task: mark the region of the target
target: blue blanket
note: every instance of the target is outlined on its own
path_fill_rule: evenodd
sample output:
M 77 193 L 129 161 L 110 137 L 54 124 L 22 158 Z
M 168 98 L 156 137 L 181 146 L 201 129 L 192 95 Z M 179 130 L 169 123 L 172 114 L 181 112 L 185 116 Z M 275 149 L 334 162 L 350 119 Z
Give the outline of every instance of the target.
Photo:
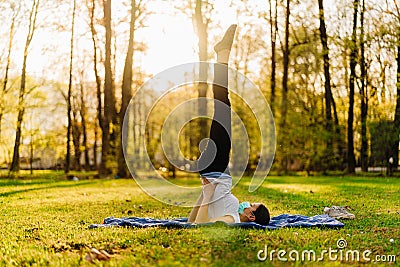
M 93 224 L 89 226 L 89 228 L 112 227 L 118 226 L 140 228 L 155 227 L 180 228 L 190 228 L 202 226 L 207 226 L 219 224 L 233 227 L 237 227 L 249 229 L 275 229 L 285 227 L 316 227 L 339 228 L 344 226 L 344 224 L 337 220 L 332 218 L 327 215 L 318 215 L 310 217 L 301 215 L 282 214 L 271 218 L 269 225 L 265 226 L 253 222 L 239 223 L 229 223 L 229 224 L 221 222 L 200 224 L 187 223 L 187 218 L 181 218 L 168 220 L 164 219 L 141 218 L 137 217 L 119 218 L 109 217 L 104 220 L 103 224 Z

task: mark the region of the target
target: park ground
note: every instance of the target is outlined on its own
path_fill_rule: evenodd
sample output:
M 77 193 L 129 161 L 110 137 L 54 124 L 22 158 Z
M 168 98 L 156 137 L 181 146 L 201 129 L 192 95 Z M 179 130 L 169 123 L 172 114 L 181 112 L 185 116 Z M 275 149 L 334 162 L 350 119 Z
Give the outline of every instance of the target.
M 102 222 L 105 217 L 127 217 L 131 216 L 161 218 L 187 217 L 190 208 L 172 206 L 156 201 L 141 191 L 133 179 L 93 179 L 90 174 L 77 174 L 79 181 L 66 180 L 60 172 L 37 172 L 32 175 L 0 179 L 0 199 L 1 209 L 0 232 L 0 266 L 179 266 L 285 266 L 289 265 L 322 266 L 381 266 L 398 266 L 400 261 L 400 178 L 353 176 L 270 176 L 256 192 L 251 194 L 246 190 L 249 179 L 244 178 L 232 191 L 240 200 L 261 201 L 267 204 L 273 216 L 283 213 L 311 215 L 322 214 L 325 206 L 348 205 L 356 216 L 356 220 L 344 221 L 345 227 L 340 229 L 314 228 L 290 228 L 274 230 L 245 230 L 219 225 L 189 229 L 173 229 L 151 228 L 146 229 L 116 228 L 89 229 L 89 225 Z M 337 249 L 338 239 L 346 239 L 347 245 L 343 252 L 356 250 L 362 253 L 368 249 L 372 253 L 367 255 L 371 262 L 354 260 L 350 257 L 332 261 L 326 254 L 323 262 L 316 262 L 311 258 L 301 262 L 284 262 L 279 260 L 276 254 L 262 262 L 257 257 L 258 252 L 265 249 L 286 251 L 286 259 L 289 252 L 295 250 L 299 252 L 314 250 L 318 258 L 324 249 Z M 104 261 L 95 260 L 90 262 L 85 259 L 92 248 L 106 251 L 111 255 L 111 259 Z M 193 185 L 200 182 L 195 178 Z

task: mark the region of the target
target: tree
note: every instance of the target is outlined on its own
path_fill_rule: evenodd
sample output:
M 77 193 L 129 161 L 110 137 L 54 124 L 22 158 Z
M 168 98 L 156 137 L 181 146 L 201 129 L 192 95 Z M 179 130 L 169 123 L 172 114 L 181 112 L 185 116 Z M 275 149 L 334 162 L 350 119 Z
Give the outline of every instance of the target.
M 82 133 L 82 128 L 79 111 L 81 110 L 81 104 L 79 96 L 78 97 L 77 93 L 72 95 L 71 104 L 71 111 L 72 115 L 71 119 L 71 128 L 72 140 L 74 148 L 74 156 L 73 165 L 74 169 L 80 171 L 81 169 L 81 156 L 82 154 L 81 149 L 81 145 L 80 141 Z
M 15 3 L 10 3 L 10 7 L 13 11 L 13 13 L 11 19 L 10 27 L 9 32 L 9 40 L 8 44 L 6 64 L 5 71 L 2 88 L 1 87 L 0 96 L 0 141 L 1 139 L 1 134 L 2 120 L 4 115 L 5 109 L 5 96 L 9 91 L 10 88 L 8 88 L 9 74 L 11 59 L 11 54 L 13 46 L 14 37 L 15 29 L 15 24 L 19 11 L 19 6 L 16 6 Z
M 110 173 L 111 171 L 107 165 L 108 160 L 110 152 L 110 142 L 111 136 L 115 130 L 113 125 L 116 121 L 116 116 L 117 116 L 115 104 L 114 84 L 111 60 L 112 59 L 111 44 L 112 31 L 111 22 L 111 8 L 112 0 L 103 0 L 104 16 L 104 26 L 106 31 L 105 52 L 104 69 L 105 67 L 104 90 L 104 112 L 102 116 L 103 119 L 102 124 L 102 145 L 101 162 L 99 168 L 99 175 L 104 176 Z
M 319 28 L 320 36 L 322 47 L 322 51 L 323 61 L 325 97 L 325 122 L 327 131 L 330 136 L 328 136 L 326 144 L 327 147 L 326 152 L 326 156 L 328 161 L 336 161 L 337 160 L 336 156 L 341 153 L 341 143 L 340 134 L 339 121 L 336 108 L 335 100 L 333 96 L 331 84 L 330 63 L 327 30 L 326 32 L 325 13 L 323 0 L 318 0 L 319 8 L 319 19 L 320 23 Z M 339 153 L 335 153 L 334 149 L 334 145 L 338 146 Z M 334 168 L 336 164 L 330 164 L 330 168 Z M 333 111 L 333 117 L 331 116 Z
M 210 19 L 203 15 L 203 6 L 213 7 L 208 1 L 196 0 L 195 11 L 193 17 L 194 24 L 195 28 L 199 41 L 198 40 L 199 56 L 199 61 L 207 61 L 208 57 L 208 26 L 210 22 Z M 201 98 L 198 103 L 198 111 L 199 115 L 207 114 L 207 103 L 205 99 L 207 93 L 208 85 L 205 83 L 198 83 L 198 97 Z M 194 142 L 198 143 L 208 135 L 207 128 L 207 122 L 204 118 L 200 118 L 198 127 L 200 134 L 199 139 Z M 201 80 L 207 80 L 207 72 L 206 65 L 202 65 L 199 71 L 199 75 Z M 211 12 L 209 9 L 204 12 Z
M 103 104 L 102 100 L 101 79 L 99 74 L 98 65 L 98 55 L 97 36 L 97 32 L 95 28 L 95 20 L 96 0 L 91 0 L 86 3 L 88 8 L 89 14 L 89 25 L 91 34 L 91 38 L 93 46 L 93 67 L 96 84 L 97 109 L 97 116 L 98 124 L 95 124 L 95 141 L 93 150 L 94 158 L 94 163 L 99 172 L 104 173 L 105 170 L 100 171 L 100 169 L 97 165 L 97 143 L 98 127 L 99 125 L 103 134 L 104 130 Z M 105 137 L 102 133 L 102 141 Z M 105 166 L 101 167 L 105 169 Z M 103 161 L 103 155 L 102 158 Z
M 284 144 L 283 136 L 287 135 L 285 134 L 286 125 L 286 119 L 288 108 L 287 104 L 288 102 L 288 84 L 289 62 L 289 53 L 290 55 L 289 40 L 290 10 L 290 0 L 286 0 L 285 15 L 285 25 L 284 42 L 284 46 L 282 47 L 283 51 L 283 68 L 282 87 L 281 110 L 281 115 L 279 123 L 279 132 L 281 133 L 280 142 Z M 283 151 L 282 163 L 282 167 L 285 172 L 288 170 L 288 155 Z
M 289 47 L 289 38 L 290 32 L 289 34 L 290 16 L 290 0 L 286 0 L 285 25 L 284 47 L 283 48 L 283 69 L 282 88 L 282 92 L 281 113 L 282 111 L 280 125 L 281 123 L 281 128 L 284 128 L 286 123 L 287 104 L 288 84 L 289 59 L 290 50 Z
M 323 0 L 318 0 L 319 10 L 319 16 L 320 24 L 319 29 L 320 33 L 320 37 L 322 45 L 322 50 L 324 66 L 324 71 L 325 83 L 324 88 L 325 86 L 325 110 L 326 124 L 326 128 L 329 133 L 332 133 L 333 124 L 332 115 L 332 106 L 331 102 L 333 99 L 331 88 L 331 82 L 330 73 L 329 66 L 330 68 L 329 52 L 326 28 L 324 15 L 324 11 Z M 333 151 L 333 142 L 332 138 L 328 138 L 327 143 L 327 151 L 330 155 Z
M 360 54 L 361 84 L 360 92 L 361 102 L 361 161 L 361 168 L 363 172 L 368 172 L 368 149 L 367 126 L 368 105 L 367 82 L 367 72 L 365 54 L 365 41 L 364 20 L 365 6 L 365 2 L 366 1 L 362 0 L 361 6 L 360 19 L 360 28 L 361 26 L 360 33 Z
M 88 149 L 88 139 L 87 118 L 87 114 L 86 99 L 84 82 L 83 77 L 83 70 L 81 71 L 80 92 L 80 109 L 79 111 L 81 119 L 82 133 L 83 136 L 82 143 L 84 151 L 84 169 L 86 170 L 90 170 L 89 147 Z
M 278 20 L 277 16 L 278 12 L 277 7 L 278 9 L 278 2 L 277 0 L 273 6 L 272 2 L 274 1 L 270 0 L 269 1 L 269 16 L 270 28 L 271 50 L 271 66 L 270 85 L 271 89 L 270 104 L 272 113 L 274 113 L 275 100 L 276 90 L 276 43 L 278 28 Z M 273 7 L 274 6 L 274 11 L 272 11 Z
M 399 145 L 400 127 L 400 28 L 398 25 L 397 27 L 397 33 L 396 31 L 397 37 L 397 59 L 396 57 L 397 65 L 396 88 L 396 101 L 395 114 L 393 123 L 394 125 L 395 133 L 393 141 L 392 155 L 394 160 L 395 166 L 395 168 L 397 168 L 399 160 L 399 153 L 400 149 Z M 400 20 L 400 9 L 397 1 L 394 0 L 395 10 L 397 14 L 397 22 L 399 22 Z
M 120 117 L 120 133 L 118 161 L 118 171 L 117 175 L 120 177 L 126 177 L 128 173 L 123 152 L 123 145 L 122 141 L 123 127 L 124 116 L 132 96 L 133 59 L 135 50 L 135 31 L 139 28 L 137 27 L 143 26 L 143 21 L 145 13 L 144 2 L 143 0 L 135 1 L 137 0 L 131 0 L 130 22 L 130 26 L 128 46 L 125 62 L 123 74 L 122 86 L 121 95 L 121 108 L 119 113 Z
M 359 0 L 354 0 L 353 5 L 353 27 L 351 39 L 350 65 L 349 94 L 348 124 L 347 135 L 347 157 L 348 167 L 347 171 L 350 173 L 355 173 L 355 167 L 356 161 L 355 163 L 354 146 L 354 131 L 353 127 L 354 117 L 354 100 L 356 77 L 357 53 L 358 49 L 357 48 L 357 20 L 358 14 Z
M 14 172 L 18 172 L 20 167 L 19 160 L 19 152 L 21 139 L 22 125 L 25 110 L 24 105 L 24 100 L 26 92 L 26 70 L 27 60 L 29 52 L 29 48 L 35 32 L 36 28 L 36 24 L 39 5 L 40 0 L 33 0 L 31 9 L 29 13 L 28 33 L 27 34 L 24 49 L 22 68 L 21 77 L 21 83 L 19 92 L 18 103 L 18 110 L 17 121 L 16 134 L 13 153 L 13 157 L 11 166 L 10 171 Z
M 66 98 L 67 104 L 67 117 L 68 121 L 67 130 L 67 144 L 65 164 L 64 171 L 65 173 L 69 173 L 70 168 L 71 148 L 71 143 L 70 145 L 71 139 L 72 124 L 71 111 L 71 103 L 72 93 L 73 63 L 74 38 L 76 6 L 76 0 L 74 0 L 73 3 L 72 19 L 71 24 L 71 31 L 70 48 L 70 52 L 69 75 L 69 80 L 68 87 L 67 100 Z
M 396 97 L 396 103 L 394 121 L 394 129 L 396 134 L 394 135 L 392 152 L 395 165 L 395 168 L 397 168 L 399 160 L 399 153 L 400 149 L 399 145 L 400 125 L 400 45 L 398 45 L 397 48 L 397 68 Z

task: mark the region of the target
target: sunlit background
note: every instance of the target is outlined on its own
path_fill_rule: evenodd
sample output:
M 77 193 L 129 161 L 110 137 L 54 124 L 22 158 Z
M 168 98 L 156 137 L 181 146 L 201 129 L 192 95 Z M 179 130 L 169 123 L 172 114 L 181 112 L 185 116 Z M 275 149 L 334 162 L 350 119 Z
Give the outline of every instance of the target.
M 136 0 L 138 20 L 134 34 L 133 73 L 131 90 L 132 94 L 150 77 L 170 67 L 199 60 L 199 38 L 203 38 L 198 31 L 195 8 L 201 2 L 201 17 L 207 28 L 207 51 L 206 60 L 215 61 L 213 46 L 232 23 L 239 24 L 230 61 L 231 67 L 236 68 L 258 85 L 270 103 L 277 121 L 278 141 L 276 166 L 282 169 L 305 170 L 324 169 L 328 161 L 335 160 L 334 169 L 346 169 L 350 71 L 354 8 L 351 0 L 324 1 L 325 9 L 324 13 L 328 40 L 332 94 L 335 102 L 335 124 L 337 128 L 334 147 L 335 159 L 327 157 L 326 145 L 333 133 L 326 130 L 325 111 L 323 57 L 320 33 L 317 1 L 286 2 L 278 1 L 142 1 Z M 35 161 L 34 168 L 64 168 L 67 136 L 67 95 L 69 83 L 71 28 L 74 1 L 25 0 L 17 1 L 0 1 L 0 83 L 1 87 L 0 112 L 0 163 L 2 168 L 9 168 L 13 157 L 17 123 L 18 107 L 24 106 L 20 152 L 21 163 L 25 169 Z M 394 121 L 397 92 L 396 82 L 398 70 L 396 59 L 399 45 L 399 3 L 395 0 L 391 1 L 375 0 L 361 3 L 357 12 L 356 41 L 357 51 L 354 116 L 354 150 L 358 166 L 360 165 L 363 135 L 361 117 L 362 64 L 366 64 L 365 97 L 368 103 L 367 128 L 368 161 L 371 166 L 386 164 L 390 152 L 373 150 L 384 141 L 374 139 L 374 132 L 381 132 L 386 122 Z M 103 0 L 76 0 L 72 66 L 71 101 L 72 110 L 71 157 L 81 158 L 71 167 L 80 169 L 83 165 L 95 168 L 101 161 L 102 132 L 98 120 L 98 99 L 104 102 L 105 54 L 105 36 Z M 111 63 L 117 112 L 121 106 L 121 90 L 124 66 L 128 46 L 131 0 L 112 1 L 112 24 Z M 18 105 L 21 83 L 22 67 L 29 25 L 29 17 L 33 3 L 39 3 L 35 29 L 27 51 L 26 88 L 23 104 Z M 284 67 L 286 6 L 290 2 L 289 38 L 288 91 L 284 93 Z M 97 95 L 94 71 L 94 52 L 90 21 L 90 9 L 95 3 L 94 22 L 98 72 L 101 84 L 101 94 Z M 275 29 L 274 19 L 276 18 L 276 87 L 272 92 L 272 55 L 271 30 Z M 361 56 L 361 36 L 365 39 L 363 63 Z M 288 102 L 287 112 L 282 111 L 283 98 Z M 89 155 L 89 163 L 83 163 L 85 152 Z M 110 129 L 117 129 L 119 125 L 114 123 Z M 6 73 L 9 79 L 4 89 Z M 251 160 L 256 161 L 257 154 Z

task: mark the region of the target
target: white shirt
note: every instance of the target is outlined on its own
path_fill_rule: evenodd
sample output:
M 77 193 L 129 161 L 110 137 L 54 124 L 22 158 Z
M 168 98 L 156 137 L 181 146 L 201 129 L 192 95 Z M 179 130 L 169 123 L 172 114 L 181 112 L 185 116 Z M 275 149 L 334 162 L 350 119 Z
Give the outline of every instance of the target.
M 238 199 L 231 193 L 232 179 L 227 177 L 221 178 L 210 178 L 205 175 L 201 176 L 206 177 L 209 182 L 216 185 L 215 190 L 208 208 L 209 218 L 212 219 L 223 216 L 230 215 L 234 218 L 234 223 L 239 223 L 240 219 L 238 211 L 239 203 Z

